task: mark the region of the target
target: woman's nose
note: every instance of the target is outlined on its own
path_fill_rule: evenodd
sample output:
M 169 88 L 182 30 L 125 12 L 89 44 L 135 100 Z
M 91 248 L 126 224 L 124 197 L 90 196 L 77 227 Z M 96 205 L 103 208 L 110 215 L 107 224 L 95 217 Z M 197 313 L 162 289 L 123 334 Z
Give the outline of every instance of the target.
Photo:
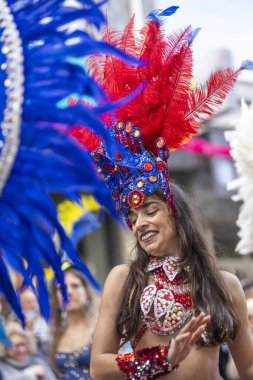
M 136 221 L 135 226 L 137 230 L 142 230 L 147 224 L 147 222 L 144 216 L 141 215 L 137 217 Z

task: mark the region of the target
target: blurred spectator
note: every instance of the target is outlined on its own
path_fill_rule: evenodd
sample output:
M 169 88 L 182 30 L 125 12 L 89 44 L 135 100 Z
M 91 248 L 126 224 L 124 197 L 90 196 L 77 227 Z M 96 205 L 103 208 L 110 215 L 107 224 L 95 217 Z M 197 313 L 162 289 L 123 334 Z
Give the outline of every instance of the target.
M 18 322 L 13 321 L 6 323 L 6 332 L 12 344 L 12 348 L 10 349 L 3 348 L 1 353 L 0 368 L 1 368 L 2 380 L 56 380 L 55 376 L 45 361 L 40 357 L 36 356 L 35 352 L 36 350 L 36 343 L 33 335 L 28 332 L 23 330 L 21 326 Z
M 95 322 L 95 314 L 94 310 L 97 303 L 96 297 L 82 273 L 72 266 L 65 269 L 65 280 L 69 301 L 64 310 L 62 303 L 62 299 L 60 291 L 53 284 L 52 295 L 52 325 L 53 335 L 52 360 L 61 379 L 90 379 L 89 371 L 90 365 L 91 343 L 91 336 Z
M 25 316 L 26 320 L 26 325 L 28 330 L 32 331 L 36 339 L 38 352 L 39 353 L 46 357 L 48 356 L 49 344 L 50 335 L 49 332 L 49 327 L 45 321 L 40 315 L 39 307 L 37 299 L 34 293 L 30 288 L 25 288 L 20 295 L 20 300 L 23 312 Z

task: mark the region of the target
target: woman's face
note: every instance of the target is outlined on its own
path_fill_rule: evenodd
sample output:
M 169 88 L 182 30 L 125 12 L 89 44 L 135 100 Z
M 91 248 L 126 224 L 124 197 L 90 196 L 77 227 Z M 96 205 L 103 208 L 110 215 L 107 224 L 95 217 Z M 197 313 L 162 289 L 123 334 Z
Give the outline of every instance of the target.
M 86 289 L 82 282 L 80 278 L 73 273 L 71 272 L 66 272 L 65 275 L 65 280 L 67 291 L 69 301 L 66 307 L 67 312 L 68 311 L 73 311 L 84 310 L 85 307 L 87 303 L 87 294 Z M 62 301 L 61 293 L 58 290 L 57 294 L 59 301 L 60 305 Z
M 17 361 L 22 361 L 26 359 L 29 354 L 28 342 L 25 336 L 21 335 L 17 333 L 12 333 L 9 338 L 12 344 L 12 346 L 11 350 L 8 350 L 8 356 L 12 359 L 16 360 Z
M 150 255 L 161 257 L 169 255 L 174 256 L 179 256 L 180 254 L 178 248 L 174 223 L 174 220 L 169 211 L 168 206 L 166 203 L 154 195 L 146 197 L 142 206 L 135 209 L 131 208 L 129 214 L 129 219 L 132 225 L 132 231 L 137 240 L 142 248 Z

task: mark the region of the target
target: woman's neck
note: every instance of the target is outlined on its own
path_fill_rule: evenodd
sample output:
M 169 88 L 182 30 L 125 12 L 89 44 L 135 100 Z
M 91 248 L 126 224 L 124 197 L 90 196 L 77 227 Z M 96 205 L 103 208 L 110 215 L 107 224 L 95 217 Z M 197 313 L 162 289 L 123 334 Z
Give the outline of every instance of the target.
M 81 311 L 77 310 L 79 311 L 73 311 L 67 312 L 67 316 L 68 326 L 78 326 L 76 325 L 87 323 L 89 318 L 88 317 L 87 313 L 83 311 Z

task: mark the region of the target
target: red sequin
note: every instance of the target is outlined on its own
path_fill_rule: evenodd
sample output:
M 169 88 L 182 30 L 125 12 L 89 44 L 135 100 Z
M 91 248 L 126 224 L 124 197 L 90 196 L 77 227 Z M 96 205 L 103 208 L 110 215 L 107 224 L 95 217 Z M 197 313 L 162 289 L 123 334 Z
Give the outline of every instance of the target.
M 134 379 L 149 380 L 156 379 L 161 377 L 172 372 L 178 368 L 178 365 L 173 365 L 169 362 L 168 353 L 169 346 L 153 346 L 155 347 L 145 348 L 136 352 L 127 353 L 117 356 L 116 361 L 120 369 L 124 373 L 125 379 L 130 380 Z

